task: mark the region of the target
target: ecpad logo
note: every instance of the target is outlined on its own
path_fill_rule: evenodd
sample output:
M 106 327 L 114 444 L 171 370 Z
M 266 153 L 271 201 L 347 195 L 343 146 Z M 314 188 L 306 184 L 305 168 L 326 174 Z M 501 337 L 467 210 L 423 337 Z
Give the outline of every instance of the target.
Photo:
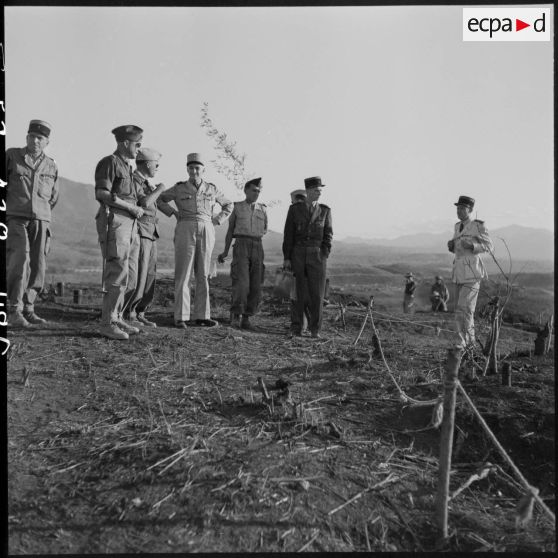
M 463 8 L 463 41 L 550 41 L 550 29 L 551 21 L 550 8 Z

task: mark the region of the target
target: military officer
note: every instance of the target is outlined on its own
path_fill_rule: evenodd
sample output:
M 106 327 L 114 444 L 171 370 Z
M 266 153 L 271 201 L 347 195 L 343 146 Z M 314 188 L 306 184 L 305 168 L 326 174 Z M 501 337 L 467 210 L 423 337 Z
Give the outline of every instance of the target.
M 405 284 L 404 293 L 403 309 L 404 313 L 412 313 L 414 310 L 414 295 L 416 288 L 416 284 L 412 272 L 410 272 L 405 275 L 406 280 Z
M 161 194 L 160 200 L 167 203 L 173 200 L 177 208 L 177 222 L 174 239 L 175 249 L 175 300 L 174 319 L 176 327 L 186 328 L 187 324 L 210 327 L 218 324 L 210 318 L 210 307 L 208 277 L 210 270 L 211 256 L 215 241 L 215 232 L 214 225 L 221 225 L 230 215 L 234 206 L 213 183 L 204 181 L 202 177 L 205 169 L 203 158 L 200 153 L 190 153 L 187 157 L 187 170 L 189 177 L 188 181 L 179 182 Z M 194 270 L 196 282 L 193 316 L 191 321 L 190 292 L 189 281 Z M 217 215 L 212 215 L 216 204 L 221 205 L 221 212 Z
M 431 295 L 432 311 L 437 312 L 435 311 L 447 312 L 447 303 L 450 296 L 449 291 L 443 280 L 441 276 L 437 275 L 435 278 L 435 282 L 431 288 Z
M 139 329 L 126 323 L 122 318 L 123 301 L 126 286 L 135 287 L 128 283 L 130 251 L 134 243 L 134 251 L 139 251 L 139 242 L 133 243 L 137 230 L 136 220 L 144 214 L 144 210 L 137 205 L 138 194 L 133 177 L 133 170 L 129 161 L 135 159 L 141 144 L 143 130 L 136 125 L 123 125 L 112 130 L 117 144 L 116 151 L 111 155 L 105 157 L 97 164 L 95 172 L 95 195 L 100 204 L 100 208 L 96 216 L 96 223 L 104 264 L 103 283 L 106 290 L 103 299 L 100 332 L 106 337 L 119 340 L 129 339 L 129 333 L 138 333 Z M 137 255 L 132 254 L 132 260 L 137 259 Z
M 474 207 L 475 200 L 467 196 L 460 196 L 458 202 L 454 204 L 457 208 L 457 215 L 460 221 L 455 225 L 454 236 L 448 243 L 448 250 L 455 254 L 452 273 L 452 280 L 457 286 L 457 298 L 455 314 L 457 333 L 459 337 L 458 346 L 463 347 L 474 344 L 475 340 L 474 321 L 474 313 L 480 286 L 481 279 L 487 275 L 480 256 L 481 253 L 493 251 L 493 245 L 483 221 L 470 219 L 470 215 Z
M 50 247 L 51 229 L 50 231 L 51 211 L 56 204 L 59 197 L 58 168 L 54 159 L 46 155 L 44 151 L 49 142 L 52 126 L 43 120 L 30 120 L 25 148 L 9 148 L 6 152 L 7 181 L 6 188 L 6 213 L 8 234 L 6 245 L 6 276 L 7 282 L 8 322 L 11 327 L 28 327 L 32 324 L 43 324 L 47 321 L 35 314 L 34 303 L 37 295 L 43 287 L 46 268 L 46 258 Z
M 136 158 L 136 169 L 133 174 L 133 178 L 137 192 L 139 205 L 144 209 L 144 214 L 137 219 L 137 233 L 132 244 L 131 254 L 129 260 L 129 284 L 124 297 L 124 319 L 131 325 L 137 327 L 147 326 L 156 328 L 156 324 L 145 317 L 145 313 L 152 304 L 155 290 L 157 255 L 157 240 L 159 236 L 157 228 L 158 219 L 156 215 L 158 198 L 165 188 L 164 184 L 153 185 L 150 181 L 157 173 L 159 166 L 159 161 L 162 155 L 154 149 L 141 147 L 138 152 Z M 162 211 L 169 216 L 175 213 L 171 208 L 161 207 Z M 139 244 L 139 250 L 135 249 L 135 244 Z M 137 260 L 133 259 L 137 253 Z
M 232 291 L 232 299 L 231 312 L 232 322 L 236 323 L 241 315 L 240 329 L 251 329 L 249 318 L 257 312 L 261 299 L 261 288 L 265 270 L 262 237 L 266 234 L 268 227 L 267 209 L 265 204 L 257 202 L 262 188 L 262 178 L 255 178 L 246 182 L 244 189 L 246 197 L 244 201 L 234 203 L 234 208 L 230 218 L 223 251 L 218 257 L 219 263 L 224 263 L 229 251 L 232 240 L 234 237 L 233 256 L 231 267 Z
M 285 269 L 292 269 L 295 276 L 297 299 L 296 303 L 297 321 L 291 324 L 291 334 L 301 336 L 305 301 L 304 296 L 305 283 L 308 291 L 310 317 L 308 326 L 313 338 L 318 338 L 322 323 L 323 305 L 327 259 L 330 253 L 333 236 L 331 210 L 327 205 L 317 203 L 324 185 L 319 176 L 304 179 L 307 198 L 305 202 L 292 204 L 289 208 L 284 230 L 283 252 Z

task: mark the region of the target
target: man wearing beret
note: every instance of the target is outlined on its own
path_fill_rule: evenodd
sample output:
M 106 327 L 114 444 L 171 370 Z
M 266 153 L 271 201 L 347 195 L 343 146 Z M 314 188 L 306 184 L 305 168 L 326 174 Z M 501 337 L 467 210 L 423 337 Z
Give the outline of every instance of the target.
M 305 284 L 307 284 L 309 301 L 309 311 L 310 317 L 308 326 L 313 338 L 318 338 L 322 323 L 323 305 L 327 259 L 331 250 L 332 238 L 333 237 L 331 211 L 329 206 L 317 203 L 323 186 L 321 178 L 317 176 L 305 179 L 305 186 L 307 197 L 306 203 L 295 203 L 289 207 L 284 230 L 283 252 L 285 269 L 292 269 L 295 276 L 297 297 L 296 306 L 297 322 L 291 324 L 291 333 L 297 336 L 301 335 L 305 302 L 304 297 Z
M 46 257 L 49 251 L 51 234 L 50 225 L 52 208 L 56 205 L 59 196 L 58 169 L 55 160 L 45 154 L 44 150 L 49 142 L 52 126 L 47 122 L 40 120 L 30 120 L 25 148 L 11 148 L 6 151 L 7 182 L 6 187 L 6 213 L 7 221 L 6 264 L 7 296 L 9 313 L 8 322 L 11 327 L 28 327 L 32 324 L 43 324 L 47 321 L 34 312 L 34 300 L 43 287 L 46 268 Z
M 175 245 L 175 300 L 174 319 L 176 327 L 186 328 L 187 324 L 210 327 L 218 324 L 210 318 L 210 307 L 208 279 L 210 270 L 211 256 L 215 241 L 215 232 L 214 225 L 220 225 L 230 216 L 234 206 L 213 183 L 204 181 L 202 177 L 205 169 L 203 157 L 198 153 L 190 153 L 187 157 L 187 170 L 189 177 L 188 181 L 179 182 L 161 194 L 160 200 L 167 203 L 173 200 L 177 208 L 174 212 L 178 220 L 175 231 L 174 241 Z M 193 314 L 191 311 L 189 283 L 192 272 L 194 271 L 196 282 Z M 215 204 L 221 205 L 221 213 L 213 215 Z
M 456 204 L 459 223 L 456 223 L 453 237 L 448 243 L 448 250 L 456 255 L 453 264 L 452 279 L 457 287 L 457 298 L 455 314 L 457 333 L 459 337 L 458 345 L 462 347 L 474 345 L 475 340 L 474 321 L 474 313 L 479 292 L 481 279 L 487 275 L 481 259 L 480 254 L 493 251 L 493 245 L 483 221 L 470 219 L 470 215 L 474 207 L 475 200 L 467 196 L 460 196 Z
M 261 289 L 264 273 L 264 253 L 262 243 L 262 238 L 267 232 L 268 223 L 266 206 L 262 203 L 257 203 L 262 187 L 261 178 L 255 178 L 246 182 L 244 189 L 246 197 L 244 201 L 234 203 L 234 208 L 229 220 L 228 230 L 226 235 L 224 251 L 218 256 L 218 261 L 223 264 L 229 251 L 232 240 L 234 237 L 233 256 L 231 267 L 232 291 L 232 299 L 231 312 L 232 322 L 237 322 L 241 316 L 240 329 L 251 329 L 249 318 L 257 312 L 261 299 Z
M 156 150 L 149 148 L 140 148 L 136 157 L 136 169 L 133 174 L 133 178 L 137 192 L 139 205 L 143 208 L 144 212 L 142 216 L 137 219 L 137 231 L 132 244 L 129 261 L 129 276 L 128 285 L 124 298 L 124 319 L 131 325 L 135 327 L 156 327 L 156 324 L 145 317 L 145 313 L 149 308 L 153 301 L 155 289 L 157 254 L 157 240 L 159 236 L 157 228 L 158 219 L 156 215 L 158 198 L 164 189 L 164 184 L 153 185 L 150 181 L 158 171 L 161 154 Z M 172 208 L 168 209 L 163 207 L 162 211 L 170 217 L 173 213 Z M 139 243 L 139 250 L 134 249 Z
M 137 187 L 133 178 L 133 170 L 129 161 L 135 159 L 141 144 L 143 130 L 135 125 L 123 125 L 112 130 L 117 144 L 117 149 L 113 154 L 103 158 L 97 165 L 95 172 L 95 195 L 101 206 L 96 216 L 97 229 L 104 263 L 103 284 L 106 290 L 103 299 L 101 321 L 101 334 L 111 339 L 124 340 L 129 338 L 128 333 L 138 333 L 139 329 L 126 323 L 121 317 L 124 295 L 128 283 L 130 251 L 136 234 L 136 221 L 145 211 L 137 205 L 138 199 Z M 139 250 L 139 243 L 135 243 L 135 250 Z M 132 254 L 132 258 L 138 257 Z

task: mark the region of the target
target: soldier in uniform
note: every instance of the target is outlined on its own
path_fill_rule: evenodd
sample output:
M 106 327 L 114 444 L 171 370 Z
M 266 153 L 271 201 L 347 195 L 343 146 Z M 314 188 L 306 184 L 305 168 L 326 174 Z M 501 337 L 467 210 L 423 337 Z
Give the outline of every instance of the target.
M 444 283 L 441 276 L 437 275 L 435 278 L 435 282 L 431 288 L 431 295 L 432 311 L 437 312 L 435 311 L 447 312 L 447 303 L 449 299 L 450 294 L 448 289 Z
M 323 186 L 321 178 L 316 176 L 305 179 L 305 186 L 307 198 L 305 203 L 295 203 L 289 207 L 284 230 L 283 252 L 285 269 L 292 269 L 295 276 L 297 299 L 296 303 L 297 321 L 291 324 L 291 333 L 300 337 L 303 320 L 304 308 L 304 290 L 307 283 L 309 299 L 309 309 L 310 317 L 308 326 L 313 338 L 318 338 L 322 323 L 323 305 L 327 260 L 330 254 L 333 234 L 331 211 L 329 207 L 318 202 Z
M 104 263 L 103 284 L 106 290 L 103 299 L 100 332 L 106 337 L 119 340 L 129 339 L 128 333 L 138 333 L 139 329 L 127 323 L 121 318 L 125 291 L 128 285 L 130 249 L 134 245 L 134 250 L 139 250 L 139 243 L 132 243 L 137 233 L 136 221 L 145 211 L 137 205 L 138 195 L 133 177 L 133 170 L 129 161 L 135 159 L 141 144 L 143 130 L 135 125 L 123 125 L 112 130 L 117 143 L 117 149 L 113 154 L 103 158 L 96 166 L 95 175 L 95 195 L 100 204 L 100 208 L 96 216 L 96 224 Z M 132 259 L 137 259 L 137 255 L 132 254 Z
M 211 256 L 215 241 L 215 232 L 214 225 L 221 225 L 229 216 L 233 209 L 233 205 L 214 184 L 204 181 L 202 177 L 205 168 L 202 156 L 198 153 L 190 153 L 187 157 L 187 169 L 189 177 L 187 181 L 179 182 L 161 194 L 160 201 L 167 202 L 174 201 L 178 210 L 177 223 L 174 236 L 175 252 L 175 300 L 174 319 L 176 327 L 186 328 L 187 324 L 210 327 L 218 324 L 210 318 L 210 307 L 208 277 L 210 272 Z M 192 271 L 194 271 L 196 281 L 193 320 L 190 320 L 191 313 L 189 284 Z M 217 202 L 221 207 L 221 212 L 214 217 L 213 211 Z
M 140 148 L 136 157 L 136 169 L 133 174 L 133 178 L 137 192 L 139 205 L 144 209 L 144 214 L 137 219 L 137 233 L 132 244 L 129 262 L 129 284 L 124 297 L 124 318 L 131 325 L 137 327 L 147 326 L 156 328 L 156 324 L 145 317 L 145 313 L 152 304 L 155 290 L 157 255 L 157 240 L 159 236 L 157 228 L 158 219 L 156 215 L 158 198 L 165 188 L 164 184 L 153 185 L 149 179 L 153 178 L 158 170 L 161 155 L 158 151 L 148 148 Z M 165 204 L 160 204 L 160 209 L 168 216 L 172 216 L 176 212 Z M 139 251 L 135 248 L 139 243 Z M 137 260 L 133 258 L 137 253 Z
M 262 237 L 266 234 L 268 225 L 267 210 L 265 204 L 256 203 L 262 189 L 261 178 L 255 178 L 246 182 L 244 189 L 246 200 L 239 202 L 235 202 L 233 211 L 229 219 L 229 224 L 223 252 L 218 256 L 218 261 L 223 264 L 229 251 L 232 240 L 234 237 L 233 258 L 231 266 L 232 294 L 231 316 L 232 322 L 236 324 L 241 316 L 240 329 L 247 329 L 251 327 L 249 318 L 257 312 L 261 299 L 261 288 L 264 275 L 264 253 L 262 243 Z
M 51 234 L 50 225 L 52 208 L 56 205 L 59 193 L 58 178 L 58 169 L 55 160 L 45 154 L 44 150 L 48 144 L 52 128 L 50 124 L 41 120 L 30 120 L 25 148 L 11 148 L 6 151 L 7 185 L 6 192 L 7 241 L 6 246 L 6 264 L 7 296 L 9 313 L 8 322 L 11 327 L 28 327 L 32 324 L 43 324 L 47 321 L 34 312 L 34 300 L 43 287 L 46 268 L 46 257 L 49 251 Z
M 493 251 L 493 245 L 483 221 L 471 220 L 470 215 L 474 207 L 475 200 L 467 196 L 460 196 L 458 202 L 454 204 L 457 208 L 457 214 L 459 221 L 455 226 L 454 236 L 448 243 L 448 250 L 456 255 L 453 263 L 452 280 L 457 286 L 457 298 L 455 314 L 457 331 L 459 338 L 458 344 L 461 348 L 475 343 L 474 319 L 474 313 L 480 286 L 481 279 L 487 275 L 479 254 Z
M 412 272 L 410 272 L 405 275 L 406 279 L 404 291 L 404 295 L 403 308 L 404 313 L 412 313 L 414 309 L 414 295 L 416 288 L 416 284 Z

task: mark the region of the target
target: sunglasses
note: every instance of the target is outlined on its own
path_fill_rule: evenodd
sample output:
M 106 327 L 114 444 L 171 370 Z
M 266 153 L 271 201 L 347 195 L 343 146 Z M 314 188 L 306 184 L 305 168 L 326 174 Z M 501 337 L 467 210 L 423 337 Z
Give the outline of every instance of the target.
M 128 142 L 130 145 L 134 145 L 138 148 L 142 146 L 141 142 L 133 142 L 128 140 Z

